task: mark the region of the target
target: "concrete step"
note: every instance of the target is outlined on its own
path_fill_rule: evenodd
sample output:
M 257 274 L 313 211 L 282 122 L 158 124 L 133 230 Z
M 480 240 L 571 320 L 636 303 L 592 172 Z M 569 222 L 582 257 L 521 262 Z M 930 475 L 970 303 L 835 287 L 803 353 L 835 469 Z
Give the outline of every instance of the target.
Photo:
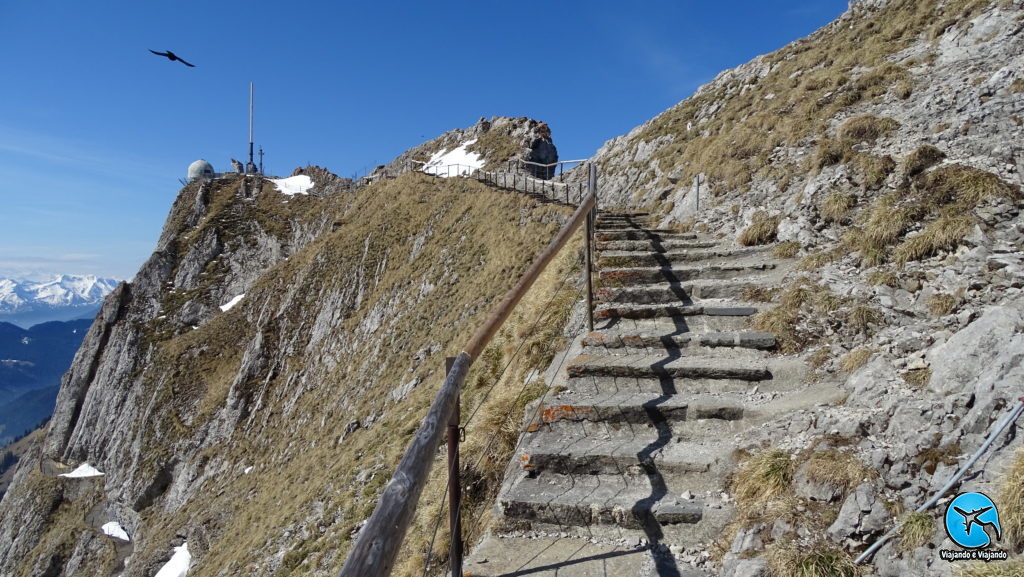
M 682 317 L 703 315 L 714 316 L 748 317 L 757 313 L 760 309 L 742 303 L 704 304 L 623 304 L 606 304 L 597 306 L 594 311 L 594 320 L 600 320 L 616 318 L 641 319 L 660 317 Z
M 676 485 L 672 477 L 666 478 L 656 472 L 639 476 L 625 475 L 565 475 L 546 473 L 533 477 L 523 477 L 498 498 L 498 506 L 504 517 L 567 526 L 614 525 L 629 529 L 642 529 L 675 524 L 693 524 L 701 521 L 707 502 L 701 495 L 689 500 L 681 497 L 687 489 Z
M 630 234 L 638 234 L 640 239 L 649 239 L 662 238 L 667 236 L 671 238 L 697 238 L 696 234 L 692 233 L 679 233 L 671 229 L 648 228 L 646 227 L 624 223 L 618 224 L 614 223 L 610 224 L 607 223 L 600 226 L 595 226 L 595 240 L 598 239 L 597 235 L 615 234 L 625 233 Z M 606 238 L 600 238 L 600 240 L 610 240 Z
M 666 252 L 674 250 L 712 248 L 718 247 L 721 243 L 713 240 L 618 240 L 614 241 L 595 242 L 595 248 L 599 251 L 637 251 Z
M 595 329 L 604 332 L 613 333 L 689 334 L 694 333 L 723 332 L 745 331 L 750 329 L 750 317 L 697 315 L 697 316 L 654 317 L 637 319 L 618 317 L 596 321 Z
M 644 241 L 693 240 L 698 239 L 698 235 L 694 233 L 677 233 L 667 229 L 641 229 L 619 228 L 617 229 L 599 229 L 595 231 L 595 241 L 600 242 L 619 241 L 623 240 Z
M 732 331 L 724 332 L 668 334 L 591 332 L 582 339 L 583 348 L 608 349 L 618 350 L 627 349 L 694 349 L 700 347 L 719 348 L 717 347 L 769 350 L 775 348 L 776 338 L 770 333 L 751 331 Z M 596 351 L 587 350 L 588 355 Z
M 597 260 L 597 267 L 602 268 L 628 268 L 654 266 L 669 266 L 674 263 L 709 261 L 724 261 L 730 259 L 747 258 L 758 255 L 764 255 L 766 251 L 763 247 L 746 247 L 742 248 L 723 248 L 701 249 L 673 250 L 664 252 L 656 251 L 602 251 Z
M 669 423 L 711 419 L 725 421 L 741 420 L 744 416 L 744 405 L 735 398 L 720 399 L 690 395 L 646 393 L 606 393 L 594 395 L 577 394 L 555 399 L 546 403 L 540 412 L 540 420 L 544 425 L 584 421 L 614 424 L 626 423 L 648 425 L 655 423 Z
M 592 538 L 575 538 L 531 534 L 519 536 L 488 535 L 474 549 L 464 564 L 464 573 L 476 577 L 584 577 L 607 576 L 636 577 L 662 577 L 668 575 L 680 577 L 710 577 L 708 573 L 676 558 L 663 546 L 638 545 L 638 540 L 610 539 L 603 542 Z
M 601 287 L 614 287 L 658 283 L 671 283 L 677 284 L 698 279 L 734 279 L 768 271 L 776 268 L 773 263 L 755 264 L 696 266 L 679 266 L 600 269 L 598 278 Z
M 597 433 L 583 438 L 562 430 L 544 430 L 530 434 L 526 443 L 520 448 L 518 458 L 521 469 L 539 474 L 546 471 L 564 474 L 612 474 L 643 475 L 645 470 L 656 470 L 664 475 L 670 475 L 675 479 L 686 477 L 685 483 L 693 494 L 718 490 L 723 486 L 724 478 L 733 467 L 734 461 L 728 444 L 703 440 L 681 440 L 673 434 L 666 440 L 656 429 L 641 429 L 636 435 L 604 434 Z
M 615 355 L 611 356 L 581 355 L 571 361 L 566 369 L 570 377 L 598 376 L 648 378 L 701 379 L 733 379 L 755 381 L 771 379 L 772 375 L 765 363 L 752 361 L 696 357 L 667 357 L 663 355 Z
M 737 279 L 703 280 L 696 280 L 680 283 L 664 283 L 648 284 L 637 286 L 605 287 L 597 289 L 594 294 L 595 301 L 605 303 L 631 303 L 635 304 L 680 303 L 688 304 L 699 299 L 723 299 L 744 300 L 747 293 L 764 285 L 755 279 Z

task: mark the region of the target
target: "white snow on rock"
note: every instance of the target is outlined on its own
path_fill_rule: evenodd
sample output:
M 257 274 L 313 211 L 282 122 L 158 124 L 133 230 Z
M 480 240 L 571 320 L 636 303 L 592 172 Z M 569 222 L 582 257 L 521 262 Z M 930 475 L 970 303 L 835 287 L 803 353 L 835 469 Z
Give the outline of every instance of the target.
M 290 196 L 298 194 L 307 194 L 309 189 L 313 188 L 313 181 L 308 175 L 297 175 L 291 177 L 280 179 L 270 179 L 280 193 Z
M 156 573 L 155 577 L 185 577 L 190 567 L 191 557 L 187 545 L 187 541 L 178 547 L 174 547 L 174 553 L 168 562 Z
M 104 534 L 123 541 L 131 541 L 127 533 L 119 523 L 113 521 L 102 525 L 101 529 Z
M 69 478 L 81 478 L 101 476 L 105 474 L 87 463 L 84 463 L 71 472 L 59 475 L 59 476 Z
M 240 302 L 244 298 L 245 294 L 244 293 L 234 297 L 226 303 L 224 305 L 220 305 L 220 309 L 224 312 L 226 312 L 232 308 Z
M 423 167 L 422 171 L 428 174 L 444 177 L 470 174 L 474 170 L 483 168 L 484 163 L 479 154 L 466 151 L 467 147 L 476 142 L 475 138 L 450 151 L 443 150 L 435 153 Z
M 107 294 L 117 287 L 118 281 L 107 278 L 100 278 L 93 275 L 69 275 L 61 274 L 50 280 L 41 282 L 4 278 L 0 278 L 0 312 L 9 313 L 51 307 L 74 307 L 99 304 Z

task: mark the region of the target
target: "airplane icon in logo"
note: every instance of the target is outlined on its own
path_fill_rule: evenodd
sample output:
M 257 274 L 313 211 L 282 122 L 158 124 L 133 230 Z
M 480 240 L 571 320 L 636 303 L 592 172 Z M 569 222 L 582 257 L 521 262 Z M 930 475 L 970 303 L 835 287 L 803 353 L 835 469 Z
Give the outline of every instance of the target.
M 999 525 L 990 521 L 984 521 L 979 519 L 980 516 L 993 508 L 992 506 L 985 507 L 968 512 L 958 507 L 954 506 L 954 511 L 964 518 L 965 533 L 970 534 L 972 526 L 976 523 L 984 531 L 986 526 L 992 526 L 996 532 L 996 540 L 1001 539 L 1001 533 Z

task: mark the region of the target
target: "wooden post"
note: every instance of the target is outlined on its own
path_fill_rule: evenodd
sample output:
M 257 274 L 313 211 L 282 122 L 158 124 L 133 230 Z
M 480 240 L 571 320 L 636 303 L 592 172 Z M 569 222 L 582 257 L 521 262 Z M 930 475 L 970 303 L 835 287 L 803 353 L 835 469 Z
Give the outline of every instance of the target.
M 585 229 L 585 257 L 586 291 L 587 321 L 588 331 L 594 332 L 593 298 L 592 277 L 593 273 L 591 240 L 593 235 L 593 212 L 588 211 Z
M 362 529 L 340 573 L 340 577 L 383 577 L 390 574 L 406 532 L 410 524 L 438 447 L 446 431 L 446 427 L 455 409 L 459 389 L 467 374 L 471 361 L 470 355 L 464 352 L 459 354 L 440 391 L 431 406 L 419 429 L 409 445 L 392 478 L 386 486 L 375 510 Z
M 593 287 L 592 282 L 593 274 L 592 239 L 594 235 L 595 221 L 597 206 L 597 165 L 592 161 L 589 166 L 588 191 L 588 196 L 594 199 L 594 203 L 588 215 L 586 229 L 586 236 L 585 245 L 587 298 L 588 318 L 588 327 L 589 331 L 594 331 L 593 322 L 594 313 L 593 304 Z
M 461 577 L 463 561 L 463 547 L 461 525 L 461 494 L 459 452 L 461 411 L 460 410 L 460 397 L 457 392 L 455 408 L 449 420 L 447 430 L 448 468 L 448 483 L 451 543 L 449 557 L 451 576 L 456 577 Z M 455 361 L 456 357 L 446 357 L 446 375 L 450 372 Z

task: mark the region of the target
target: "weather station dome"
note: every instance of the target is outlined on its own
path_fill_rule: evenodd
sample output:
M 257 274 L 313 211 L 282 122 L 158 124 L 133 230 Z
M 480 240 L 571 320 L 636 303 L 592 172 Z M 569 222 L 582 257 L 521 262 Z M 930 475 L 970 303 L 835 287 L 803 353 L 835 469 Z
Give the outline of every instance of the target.
M 188 181 L 193 181 L 199 179 L 214 178 L 216 174 L 212 165 L 207 161 L 203 159 L 199 159 L 188 166 Z

